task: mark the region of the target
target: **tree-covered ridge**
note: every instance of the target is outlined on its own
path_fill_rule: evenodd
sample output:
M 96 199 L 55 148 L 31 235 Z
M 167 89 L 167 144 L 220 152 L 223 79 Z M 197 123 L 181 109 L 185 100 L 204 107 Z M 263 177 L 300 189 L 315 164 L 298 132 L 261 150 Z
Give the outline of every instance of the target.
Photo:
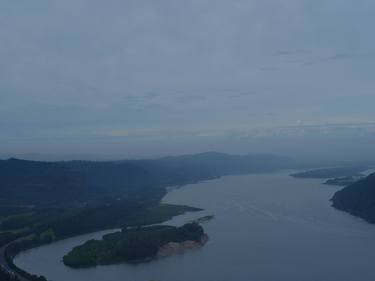
M 200 242 L 204 232 L 203 228 L 198 223 L 189 223 L 180 227 L 166 226 L 157 226 L 143 227 L 132 229 L 126 229 L 116 233 L 105 235 L 102 240 L 90 240 L 82 245 L 76 247 L 63 258 L 64 265 L 76 268 L 110 264 L 125 262 L 138 262 L 148 260 L 155 257 L 161 247 L 171 242 L 182 243 L 180 242 L 191 241 Z
M 186 184 L 230 174 L 234 174 L 271 171 L 284 168 L 290 168 L 294 163 L 288 158 L 270 155 L 231 155 L 212 152 L 199 154 L 144 160 L 109 161 L 105 162 L 79 161 L 51 162 L 30 161 L 14 159 L 0 160 L 0 204 L 39 205 L 60 205 L 86 202 L 91 200 L 119 198 L 133 200 L 160 200 L 165 193 L 165 188 L 169 186 Z
M 371 223 L 375 223 L 375 172 L 367 177 L 353 184 L 348 186 L 341 190 L 335 193 L 332 199 L 333 205 L 336 208 L 347 212 L 351 214 L 362 218 Z
M 299 178 L 308 178 L 325 179 L 334 178 L 351 177 L 355 177 L 360 176 L 360 173 L 370 168 L 366 166 L 344 166 L 346 167 L 341 167 L 325 168 L 312 170 L 291 174 L 292 177 Z

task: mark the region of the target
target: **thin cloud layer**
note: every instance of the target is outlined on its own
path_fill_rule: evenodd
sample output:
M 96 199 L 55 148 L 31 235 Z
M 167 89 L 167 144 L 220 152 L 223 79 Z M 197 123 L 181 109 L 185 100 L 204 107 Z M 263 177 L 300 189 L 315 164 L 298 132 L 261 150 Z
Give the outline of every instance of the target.
M 145 139 L 155 136 L 167 139 L 178 132 L 188 131 L 195 135 L 214 135 L 218 132 L 242 132 L 257 128 L 272 128 L 285 126 L 374 121 L 372 106 L 375 102 L 373 73 L 375 69 L 375 41 L 372 30 L 374 23 L 375 2 L 371 0 L 271 0 L 231 1 L 218 0 L 164 1 L 130 1 L 67 0 L 63 1 L 3 1 L 0 5 L 0 143 L 5 149 L 14 150 L 29 148 L 40 150 L 46 142 L 52 147 L 63 147 L 67 140 L 80 144 L 89 143 L 93 135 L 103 136 L 103 148 L 114 137 L 127 137 L 146 131 Z

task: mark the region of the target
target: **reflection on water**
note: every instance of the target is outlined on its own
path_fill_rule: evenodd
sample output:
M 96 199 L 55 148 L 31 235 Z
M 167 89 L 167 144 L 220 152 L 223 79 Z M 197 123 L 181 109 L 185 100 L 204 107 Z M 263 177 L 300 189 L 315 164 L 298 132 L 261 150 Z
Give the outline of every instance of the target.
M 163 200 L 169 203 L 182 204 L 205 208 L 202 212 L 188 214 L 174 218 L 168 224 L 180 225 L 187 221 L 206 215 L 215 215 L 214 219 L 203 226 L 210 237 L 209 243 L 202 249 L 140 265 L 129 265 L 125 264 L 99 267 L 91 269 L 73 270 L 66 267 L 61 262 L 62 256 L 74 246 L 90 238 L 100 237 L 102 233 L 87 235 L 66 240 L 26 252 L 17 257 L 15 264 L 31 272 L 44 275 L 54 281 L 118 281 L 122 280 L 137 281 L 159 280 L 164 281 L 268 281 L 281 280 L 296 281 L 375 280 L 375 269 L 372 264 L 375 259 L 375 226 L 366 223 L 361 220 L 331 208 L 329 200 L 338 187 L 320 185 L 321 180 L 298 179 L 289 177 L 287 173 L 257 175 L 231 176 L 188 186 L 170 191 Z

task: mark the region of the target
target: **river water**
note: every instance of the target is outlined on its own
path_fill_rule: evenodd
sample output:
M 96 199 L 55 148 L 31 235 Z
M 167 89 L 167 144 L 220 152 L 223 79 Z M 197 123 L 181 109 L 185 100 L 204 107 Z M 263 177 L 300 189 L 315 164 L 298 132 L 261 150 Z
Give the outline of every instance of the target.
M 168 224 L 179 225 L 190 220 L 206 215 L 215 215 L 215 219 L 203 225 L 211 240 L 201 249 L 139 265 L 130 265 L 124 264 L 76 270 L 65 267 L 62 262 L 62 258 L 72 247 L 92 238 L 100 238 L 104 232 L 85 235 L 57 242 L 21 253 L 14 261 L 18 266 L 30 272 L 45 276 L 52 281 L 148 281 L 152 280 L 171 281 L 318 281 L 371 281 L 375 280 L 375 226 L 332 208 L 329 200 L 339 188 L 320 184 L 321 180 L 295 179 L 285 172 L 270 174 L 230 176 L 186 186 L 170 191 L 163 200 L 167 203 L 182 204 L 204 208 L 202 212 L 188 214 L 174 218 Z

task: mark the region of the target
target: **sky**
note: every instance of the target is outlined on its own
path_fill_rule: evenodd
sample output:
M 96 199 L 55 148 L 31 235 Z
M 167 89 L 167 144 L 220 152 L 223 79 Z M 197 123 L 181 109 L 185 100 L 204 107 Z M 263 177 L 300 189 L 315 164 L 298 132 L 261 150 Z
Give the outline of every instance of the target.
M 303 152 L 307 140 L 317 140 L 316 145 L 324 146 L 328 143 L 335 148 L 337 142 L 354 147 L 354 142 L 371 144 L 375 137 L 375 78 L 375 38 L 373 31 L 375 24 L 375 1 L 371 0 L 181 0 L 64 0 L 0 1 L 0 153 L 15 154 L 116 155 L 123 157 L 143 157 L 213 150 L 240 153 L 272 152 L 289 154 L 298 144 Z M 337 155 L 348 149 L 344 145 Z

